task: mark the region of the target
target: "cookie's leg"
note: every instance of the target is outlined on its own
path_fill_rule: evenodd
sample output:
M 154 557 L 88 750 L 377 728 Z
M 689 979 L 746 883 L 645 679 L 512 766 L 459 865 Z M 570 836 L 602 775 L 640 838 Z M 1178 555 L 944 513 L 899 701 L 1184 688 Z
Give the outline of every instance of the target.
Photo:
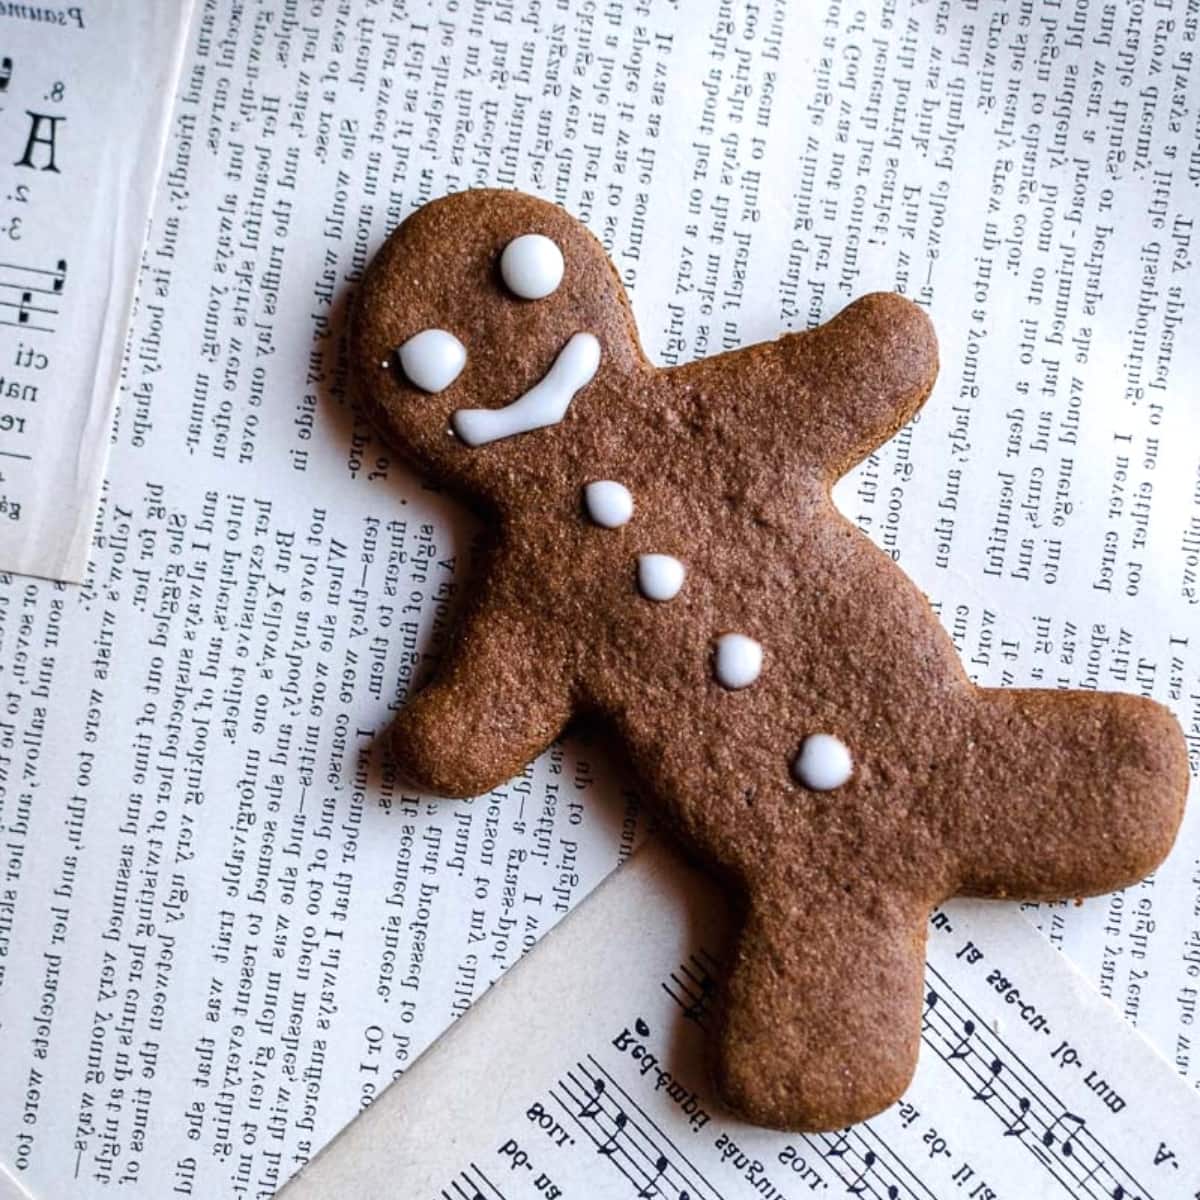
M 963 816 L 959 833 L 963 891 L 970 894 L 1030 898 L 1071 898 L 1109 891 L 1131 884 L 1154 870 L 1168 853 L 1181 820 L 1188 779 L 1186 746 L 1179 726 L 1167 709 L 1152 701 L 1125 694 L 988 689 L 978 694 L 978 718 L 968 745 L 960 755 L 964 793 Z
M 396 719 L 392 732 L 394 754 L 399 771 L 419 788 L 439 794 L 464 797 L 481 794 L 515 776 L 553 741 L 570 717 L 569 691 L 551 653 L 538 648 L 535 632 L 523 625 L 502 605 L 482 601 L 469 612 L 435 679 L 412 698 Z
M 898 1099 L 911 1081 L 918 1055 L 927 910 L 885 893 L 868 896 L 836 888 L 785 913 L 752 904 L 724 996 L 724 1019 L 717 1047 L 717 1083 L 724 1102 L 754 1123 L 798 1131 L 829 1131 L 871 1117 Z

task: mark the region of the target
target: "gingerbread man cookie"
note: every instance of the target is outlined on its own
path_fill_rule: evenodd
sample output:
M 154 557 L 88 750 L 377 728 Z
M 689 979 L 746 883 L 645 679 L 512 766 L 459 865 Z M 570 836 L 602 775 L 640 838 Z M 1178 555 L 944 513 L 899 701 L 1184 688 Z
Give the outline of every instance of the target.
M 1185 745 L 1172 715 L 1150 700 L 1112 693 L 978 689 L 966 677 L 951 643 L 919 589 L 832 505 L 831 484 L 910 419 L 932 389 L 938 363 L 934 333 L 920 308 L 893 294 L 866 295 L 822 327 L 677 368 L 657 369 L 643 357 L 628 302 L 613 268 L 588 230 L 556 206 L 514 192 L 470 191 L 426 205 L 397 228 L 371 265 L 355 299 L 350 351 L 359 395 L 387 439 L 423 474 L 456 490 L 489 518 L 491 554 L 438 677 L 401 712 L 393 733 L 400 767 L 423 789 L 455 796 L 479 795 L 516 774 L 578 714 L 603 718 L 622 740 L 646 790 L 688 848 L 725 881 L 743 914 L 717 1044 L 717 1083 L 728 1105 L 760 1124 L 799 1130 L 829 1130 L 872 1115 L 902 1095 L 917 1060 L 927 916 L 952 894 L 1037 899 L 1083 896 L 1132 884 L 1164 859 L 1181 819 L 1187 780 Z

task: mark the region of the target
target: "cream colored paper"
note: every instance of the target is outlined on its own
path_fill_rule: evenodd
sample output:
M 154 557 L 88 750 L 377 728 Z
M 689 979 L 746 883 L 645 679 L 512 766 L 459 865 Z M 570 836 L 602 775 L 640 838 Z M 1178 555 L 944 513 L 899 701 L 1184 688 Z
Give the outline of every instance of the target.
M 703 1038 L 714 1026 L 712 990 L 721 973 L 725 915 L 705 881 L 656 842 L 608 882 L 482 1001 L 282 1193 L 283 1200 L 386 1200 L 398 1196 L 434 1196 L 465 1200 L 533 1200 L 549 1197 L 775 1200 L 817 1194 L 926 1200 L 960 1194 L 988 1200 L 1000 1197 L 1190 1198 L 1200 1186 L 1200 1099 L 1034 931 L 1014 925 L 994 904 L 951 902 L 931 922 L 920 1068 L 900 1103 L 870 1121 L 830 1134 L 799 1136 L 749 1127 L 720 1110 L 707 1080 Z
M 31 1195 L 9 1171 L 0 1163 L 0 1200 L 32 1200 Z

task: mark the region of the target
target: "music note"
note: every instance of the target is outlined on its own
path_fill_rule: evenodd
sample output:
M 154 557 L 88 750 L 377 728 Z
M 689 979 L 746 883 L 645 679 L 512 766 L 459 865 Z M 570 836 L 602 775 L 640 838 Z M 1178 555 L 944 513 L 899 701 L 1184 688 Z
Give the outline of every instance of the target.
M 861 1195 L 865 1190 L 867 1186 L 865 1182 L 866 1176 L 871 1173 L 875 1163 L 876 1157 L 873 1151 L 868 1150 L 864 1156 L 863 1165 L 859 1170 L 855 1177 L 847 1186 L 848 1193 L 852 1195 Z
M 1029 1129 L 1025 1120 L 1030 1108 L 1030 1100 L 1022 1096 L 1018 1102 L 1019 1111 L 1005 1129 L 1003 1136 L 1015 1136 L 1019 1137 Z
M 660 1154 L 655 1162 L 655 1174 L 644 1187 L 639 1190 L 636 1195 L 641 1200 L 658 1195 L 658 1190 L 655 1185 L 662 1176 L 668 1165 L 668 1160 Z
M 842 1131 L 837 1137 L 832 1147 L 828 1149 L 824 1152 L 824 1157 L 829 1158 L 845 1156 L 849 1144 L 848 1141 L 847 1131 Z
M 922 1030 L 923 1032 L 929 1028 L 931 1015 L 938 1002 L 938 996 L 932 989 L 927 992 L 925 999 L 925 1008 L 922 1020 Z
M 972 1020 L 968 1019 L 963 1023 L 963 1034 L 958 1040 L 950 1052 L 949 1059 L 953 1060 L 966 1057 L 970 1054 L 969 1043 L 975 1031 L 976 1026 Z
M 1042 1137 L 1042 1143 L 1047 1147 L 1052 1147 L 1055 1142 L 1055 1131 L 1059 1126 L 1074 1123 L 1074 1128 L 1066 1134 L 1062 1142 L 1061 1151 L 1064 1157 L 1071 1157 L 1074 1153 L 1073 1137 L 1087 1124 L 1084 1119 L 1072 1113 L 1066 1112 L 1058 1116 Z
M 999 1059 L 993 1059 L 989 1065 L 990 1076 L 972 1094 L 972 1099 L 986 1102 L 996 1096 L 995 1083 L 1002 1070 L 1002 1064 Z
M 594 1118 L 600 1110 L 600 1101 L 605 1091 L 605 1083 L 603 1079 L 597 1078 L 594 1083 L 594 1096 L 580 1109 L 579 1118 Z
M 58 314 L 56 302 L 64 290 L 67 268 L 66 259 L 59 259 L 54 268 L 31 267 L 0 261 L 0 325 L 12 325 L 28 331 L 53 332 L 52 318 Z
M 615 1153 L 617 1138 L 624 1131 L 628 1118 L 623 1111 L 618 1110 L 615 1119 L 615 1127 L 604 1143 L 596 1148 L 599 1155 L 611 1156 Z

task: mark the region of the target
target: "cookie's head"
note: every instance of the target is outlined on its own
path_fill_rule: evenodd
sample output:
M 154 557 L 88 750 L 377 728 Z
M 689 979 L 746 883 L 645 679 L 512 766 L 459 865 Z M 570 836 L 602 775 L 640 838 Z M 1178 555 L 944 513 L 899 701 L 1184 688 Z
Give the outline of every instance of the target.
M 601 245 L 582 224 L 551 203 L 508 190 L 471 190 L 431 202 L 409 217 L 392 235 L 374 259 L 355 298 L 351 324 L 351 354 L 359 397 L 387 440 L 417 467 L 440 481 L 485 494 L 491 481 L 510 468 L 514 445 L 525 440 L 498 431 L 521 427 L 520 414 L 510 407 L 556 371 L 561 393 L 586 385 L 593 394 L 621 396 L 625 379 L 646 367 L 624 290 Z M 492 415 L 463 419 L 466 411 L 507 409 L 499 424 Z M 518 451 L 528 459 L 528 445 Z

